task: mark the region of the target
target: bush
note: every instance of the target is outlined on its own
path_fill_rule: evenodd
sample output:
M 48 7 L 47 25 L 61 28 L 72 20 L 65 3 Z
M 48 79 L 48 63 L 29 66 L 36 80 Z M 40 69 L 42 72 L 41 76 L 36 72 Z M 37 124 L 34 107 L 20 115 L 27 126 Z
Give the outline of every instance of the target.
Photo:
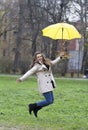
M 29 62 L 24 60 L 25 61 L 20 61 L 19 66 L 19 68 L 21 72 L 21 74 L 23 74 L 28 70 L 30 62 L 29 64 Z
M 10 58 L 4 57 L 5 58 L 1 58 L 0 61 L 0 73 L 11 73 L 12 71 L 13 65 L 13 61 L 10 60 Z

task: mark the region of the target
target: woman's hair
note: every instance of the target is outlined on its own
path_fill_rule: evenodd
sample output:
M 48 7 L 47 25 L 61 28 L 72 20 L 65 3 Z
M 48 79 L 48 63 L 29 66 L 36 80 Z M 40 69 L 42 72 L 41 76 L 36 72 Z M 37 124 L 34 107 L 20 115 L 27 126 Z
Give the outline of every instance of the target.
M 37 55 L 40 54 L 41 54 L 43 59 L 43 63 L 50 66 L 52 65 L 51 62 L 51 60 L 47 58 L 45 58 L 44 54 L 38 51 L 36 52 L 35 53 L 33 58 L 33 62 L 31 66 L 32 67 L 33 67 L 35 63 L 41 64 L 37 61 Z

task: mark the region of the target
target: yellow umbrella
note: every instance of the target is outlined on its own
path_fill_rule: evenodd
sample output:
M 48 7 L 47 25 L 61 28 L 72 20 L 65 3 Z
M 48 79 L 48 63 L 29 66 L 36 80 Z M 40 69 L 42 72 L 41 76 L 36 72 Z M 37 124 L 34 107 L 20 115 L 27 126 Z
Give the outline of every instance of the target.
M 46 36 L 55 40 L 57 39 L 61 39 L 64 40 L 62 39 L 69 40 L 77 38 L 81 38 L 81 35 L 73 25 L 66 23 L 57 23 L 52 25 L 51 25 L 47 27 L 42 30 L 43 34 L 43 36 Z

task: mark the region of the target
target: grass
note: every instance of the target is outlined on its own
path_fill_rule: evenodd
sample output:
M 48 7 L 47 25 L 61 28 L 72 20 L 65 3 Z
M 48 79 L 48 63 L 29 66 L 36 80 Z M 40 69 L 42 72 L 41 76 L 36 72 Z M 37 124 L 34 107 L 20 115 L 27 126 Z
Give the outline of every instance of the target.
M 67 79 L 56 79 L 57 87 L 54 91 L 55 100 L 54 104 L 51 105 L 40 110 L 38 114 L 38 118 L 35 118 L 33 114 L 31 115 L 29 115 L 28 110 L 28 105 L 29 103 L 38 101 L 44 99 L 39 94 L 37 86 L 37 82 L 36 78 L 31 77 L 24 82 L 20 83 L 16 83 L 16 81 L 17 77 L 13 76 L 0 76 L 0 130 L 88 130 L 88 80 L 77 80 L 71 79 L 73 80 Z

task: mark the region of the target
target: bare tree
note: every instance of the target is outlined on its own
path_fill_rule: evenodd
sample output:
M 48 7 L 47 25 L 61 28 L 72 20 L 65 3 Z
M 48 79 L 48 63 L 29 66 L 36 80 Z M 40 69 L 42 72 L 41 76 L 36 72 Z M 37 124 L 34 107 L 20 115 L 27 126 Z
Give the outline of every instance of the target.
M 11 0 L 13 1 L 7 0 L 4 4 L 1 0 L 2 8 L 2 13 L 0 13 L 0 26 L 1 28 L 0 32 L 0 36 L 3 35 L 5 39 L 8 34 L 6 33 L 9 32 L 13 31 L 13 37 L 14 37 L 13 41 L 14 45 L 13 51 L 14 49 L 14 69 L 16 69 L 19 67 L 19 63 L 22 57 L 22 47 L 24 47 L 25 46 L 28 53 L 30 53 L 30 55 L 34 55 L 34 52 L 39 49 L 40 50 L 41 50 L 49 57 L 53 59 L 55 58 L 56 50 L 57 52 L 57 47 L 58 45 L 57 40 L 55 41 L 49 38 L 43 37 L 42 36 L 41 30 L 47 26 L 51 24 L 52 24 L 64 21 L 68 22 L 69 20 L 69 11 L 73 16 L 72 12 L 73 13 L 71 9 L 70 8 L 72 4 L 75 9 L 75 13 L 79 18 L 80 21 L 81 19 L 81 33 L 82 33 L 84 37 L 85 43 L 87 43 L 86 28 L 88 24 L 87 18 L 88 14 L 87 7 L 88 9 L 87 0 L 78 0 L 80 1 L 74 0 L 76 1 L 70 0 L 29 0 L 23 1 L 25 0 Z M 86 56 L 88 51 L 86 49 L 85 51 L 86 59 L 88 59 Z M 78 4 L 80 7 L 79 9 L 77 6 Z M 28 48 L 28 47 L 30 47 L 29 51 Z M 30 51 L 31 49 L 31 53 Z
M 15 40 L 16 45 L 14 49 L 15 54 L 14 59 L 14 72 L 18 69 L 19 65 L 20 57 L 20 49 L 22 42 L 22 38 L 21 40 L 22 36 L 22 32 L 23 20 L 23 6 L 24 8 L 23 4 L 24 5 L 22 0 L 19 0 L 19 7 L 18 20 L 18 28 L 16 30 L 16 42 Z
M 0 4 L 0 38 L 5 32 L 5 34 L 9 31 L 11 31 L 16 27 L 12 26 L 13 24 L 16 20 L 17 15 L 15 12 L 13 16 L 13 14 L 11 15 L 10 16 L 11 12 L 10 14 L 11 11 L 13 13 L 12 9 L 13 11 L 13 3 L 14 5 L 13 1 L 8 1 L 10 0 L 3 2 L 3 0 Z
M 30 34 L 32 43 L 32 54 L 33 56 L 36 50 L 36 41 L 39 35 L 41 23 L 42 21 L 42 9 L 41 11 L 39 7 L 38 9 L 38 5 L 40 5 L 40 1 L 32 0 L 28 0 L 28 10 L 29 18 L 27 19 L 29 19 L 28 23 L 29 23 L 30 30 Z

